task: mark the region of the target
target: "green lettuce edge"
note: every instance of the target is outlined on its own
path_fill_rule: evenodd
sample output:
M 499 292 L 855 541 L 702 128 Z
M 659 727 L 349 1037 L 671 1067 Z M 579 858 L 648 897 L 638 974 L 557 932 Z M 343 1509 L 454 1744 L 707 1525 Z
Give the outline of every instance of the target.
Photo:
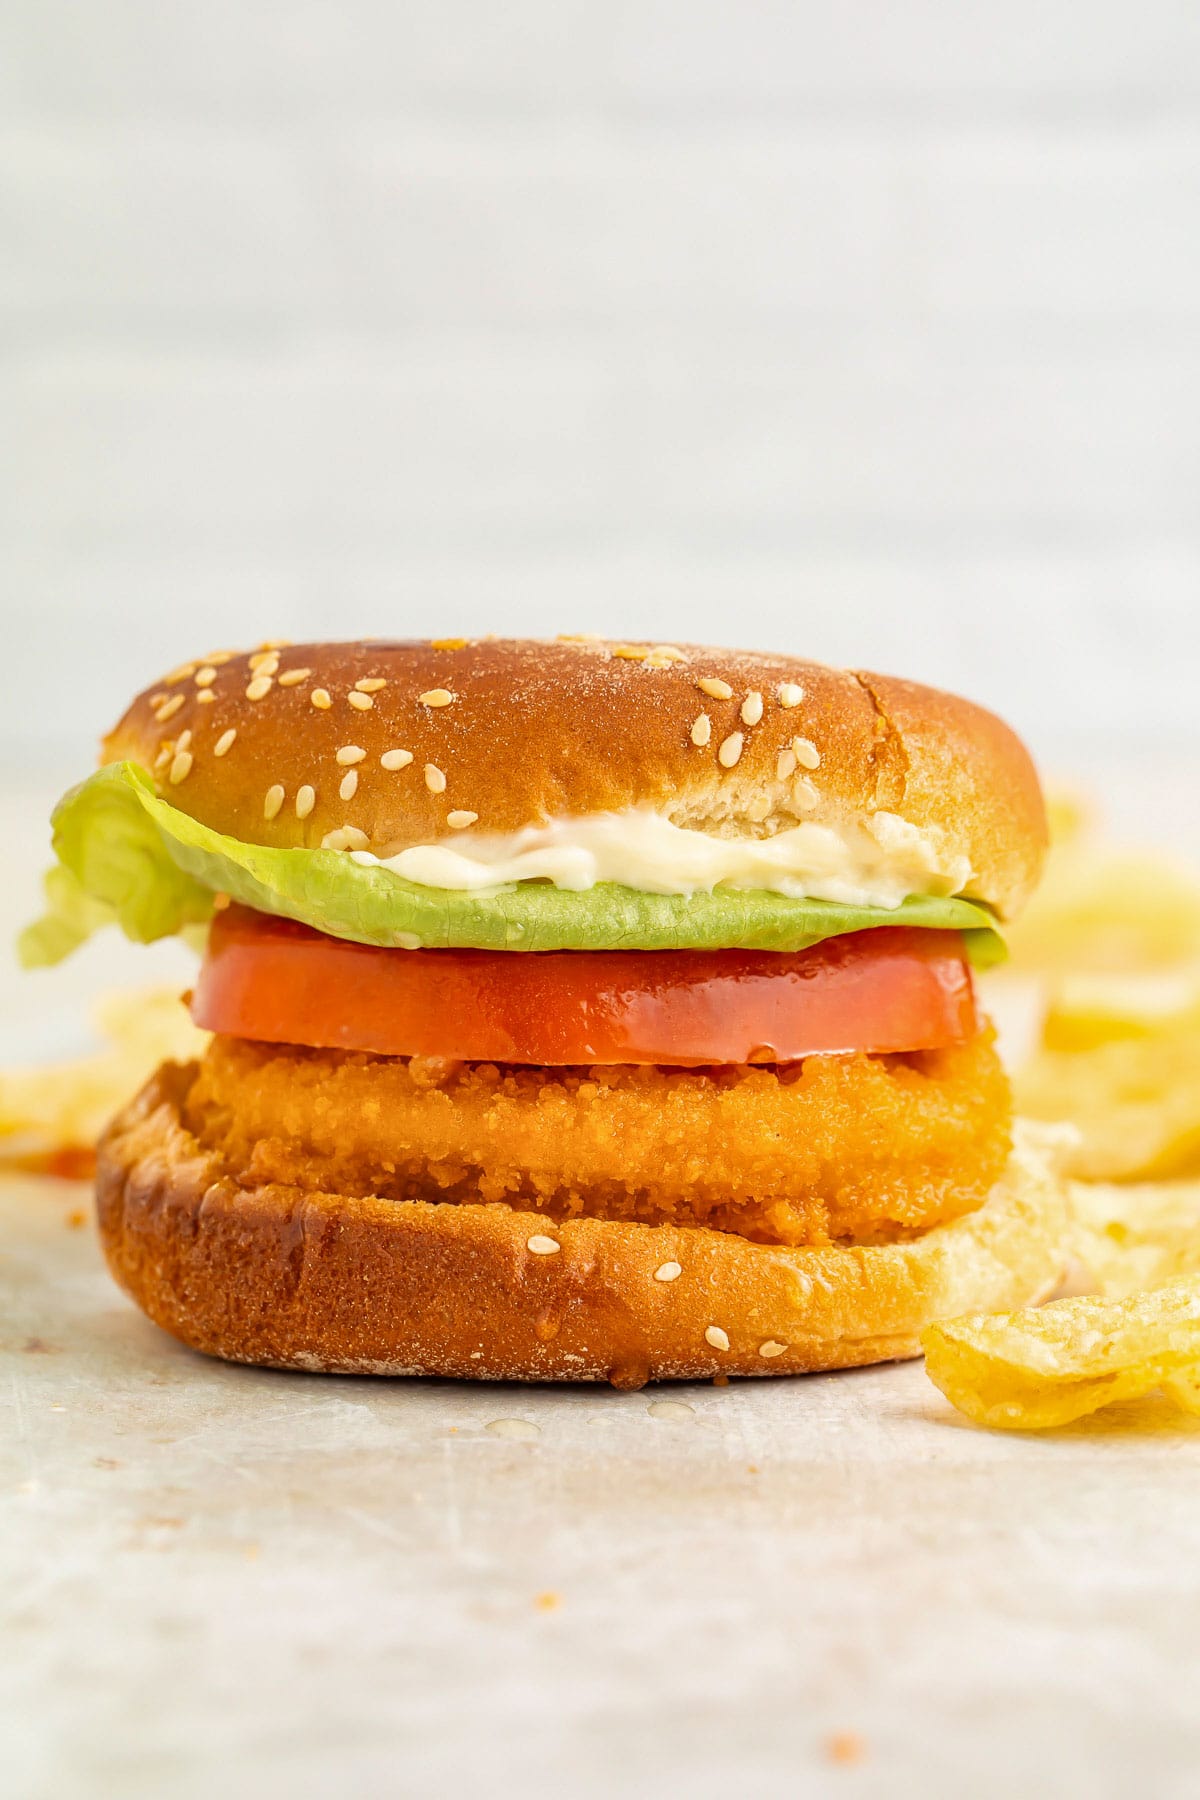
M 475 894 L 422 887 L 381 868 L 359 865 L 344 852 L 247 844 L 205 826 L 157 796 L 149 773 L 128 762 L 105 766 L 66 794 L 53 812 L 53 844 L 59 863 L 46 875 L 46 913 L 18 939 L 18 956 L 26 968 L 58 963 L 103 925 L 115 922 L 133 941 L 148 942 L 204 924 L 218 892 L 264 912 L 289 917 L 335 937 L 385 947 L 474 948 L 510 951 L 745 948 L 793 953 L 840 933 L 897 925 L 961 930 L 974 964 L 984 968 L 1004 959 L 1005 947 L 988 910 L 966 899 L 912 896 L 893 910 L 790 898 L 763 890 L 716 890 L 683 897 L 647 893 L 606 882 L 579 893 L 532 881 Z

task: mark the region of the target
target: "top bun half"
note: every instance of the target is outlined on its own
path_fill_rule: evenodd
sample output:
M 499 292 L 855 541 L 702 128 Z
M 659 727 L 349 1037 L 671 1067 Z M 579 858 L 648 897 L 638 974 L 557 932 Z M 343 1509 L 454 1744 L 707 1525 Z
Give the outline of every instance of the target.
M 1012 918 L 1037 880 L 1046 844 L 1045 812 L 1036 772 L 1022 743 L 998 717 L 966 700 L 908 681 L 757 652 L 577 639 L 546 641 L 487 638 L 268 645 L 251 655 L 220 652 L 179 667 L 140 695 L 102 744 L 102 761 L 133 760 L 151 770 L 163 796 L 197 821 L 246 842 L 316 849 L 328 835 L 351 827 L 350 840 L 383 855 L 469 832 L 506 832 L 560 818 L 650 805 L 680 826 L 724 835 L 765 835 L 807 821 L 839 827 L 878 811 L 898 814 L 968 861 L 973 874 L 963 893 Z

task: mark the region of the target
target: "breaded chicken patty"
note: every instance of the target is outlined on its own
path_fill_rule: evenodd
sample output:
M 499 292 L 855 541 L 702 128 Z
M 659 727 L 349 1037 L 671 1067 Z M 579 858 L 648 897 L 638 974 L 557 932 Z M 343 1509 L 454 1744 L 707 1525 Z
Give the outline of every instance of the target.
M 581 1214 L 611 1220 L 708 1226 L 766 1244 L 887 1243 L 949 1220 L 981 1205 L 1010 1152 L 1010 1091 L 988 1030 L 961 1046 L 909 1055 L 815 1056 L 780 1068 L 739 1066 L 692 1070 L 628 1066 L 550 1069 L 379 1057 L 214 1038 L 186 1100 L 186 1124 L 236 1180 L 390 1198 L 508 1203 L 561 1221 Z

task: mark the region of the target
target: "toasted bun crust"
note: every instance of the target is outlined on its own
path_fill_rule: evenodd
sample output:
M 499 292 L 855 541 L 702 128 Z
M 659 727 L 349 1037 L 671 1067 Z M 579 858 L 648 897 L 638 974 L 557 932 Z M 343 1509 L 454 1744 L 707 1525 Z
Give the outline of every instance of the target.
M 982 1209 L 903 1245 L 841 1249 L 778 1250 L 705 1228 L 628 1225 L 583 1218 L 556 1225 L 499 1204 L 392 1202 L 280 1186 L 237 1187 L 183 1127 L 179 1108 L 197 1067 L 165 1064 L 111 1127 L 100 1148 L 97 1181 L 101 1238 L 113 1275 L 153 1321 L 192 1347 L 227 1360 L 315 1371 L 550 1381 L 606 1380 L 629 1388 L 653 1379 L 796 1373 L 915 1356 L 924 1325 L 959 1312 L 1005 1310 L 1044 1296 L 1062 1273 L 1065 1218 L 1062 1188 L 1035 1147 L 1019 1142 L 1005 1177 Z
M 905 681 L 754 652 L 601 642 L 485 639 L 307 644 L 185 665 L 137 698 L 102 746 L 105 762 L 128 758 L 149 767 L 172 803 L 207 825 L 250 843 L 313 847 L 347 825 L 363 835 L 350 843 L 382 854 L 456 835 L 460 814 L 476 814 L 480 832 L 507 832 L 555 818 L 652 804 L 681 826 L 731 835 L 765 835 L 806 820 L 837 826 L 880 810 L 897 813 L 967 859 L 975 875 L 964 891 L 1010 918 L 1037 882 L 1047 837 L 1037 774 L 1021 742 L 997 717 L 965 700 Z M 816 748 L 815 769 L 786 754 L 797 737 Z M 402 769 L 384 767 L 380 757 L 398 750 L 412 755 Z M 703 680 L 727 684 L 729 699 L 703 690 Z M 779 696 L 788 685 L 804 696 L 789 706 Z M 356 764 L 338 760 L 338 750 L 364 752 Z

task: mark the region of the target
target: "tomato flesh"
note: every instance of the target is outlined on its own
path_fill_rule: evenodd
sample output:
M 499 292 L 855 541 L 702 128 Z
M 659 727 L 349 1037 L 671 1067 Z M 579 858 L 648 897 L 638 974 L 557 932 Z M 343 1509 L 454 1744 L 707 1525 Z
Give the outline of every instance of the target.
M 710 952 L 513 952 L 381 949 L 329 937 L 299 924 L 232 905 L 215 916 L 191 1008 L 197 1025 L 227 1035 L 314 1047 L 492 1062 L 549 1065 L 640 1063 L 686 1065 L 790 1062 L 813 1054 L 914 1051 L 962 1041 L 978 1029 L 972 978 L 959 933 L 918 928 L 880 928 L 836 937 L 797 954 L 733 950 Z

